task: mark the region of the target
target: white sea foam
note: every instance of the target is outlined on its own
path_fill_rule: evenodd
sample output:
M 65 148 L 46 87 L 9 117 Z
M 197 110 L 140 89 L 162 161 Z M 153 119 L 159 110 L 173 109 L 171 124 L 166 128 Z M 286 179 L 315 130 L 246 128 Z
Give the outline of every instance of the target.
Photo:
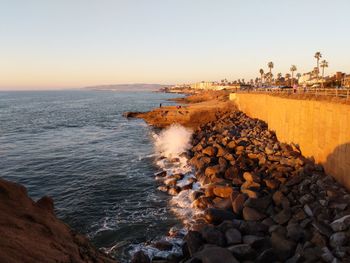
M 192 132 L 188 129 L 178 124 L 174 124 L 169 127 L 161 132 L 159 135 L 155 135 L 155 144 L 157 152 L 162 156 L 169 158 L 174 158 L 179 157 L 179 155 L 189 149 L 191 145 L 190 143 L 191 141 Z
M 174 231 L 183 236 L 185 235 L 198 214 L 202 213 L 202 211 L 192 207 L 191 193 L 196 190 L 200 189 L 200 184 L 197 182 L 193 182 L 194 176 L 191 165 L 189 165 L 187 157 L 181 155 L 191 147 L 191 142 L 192 132 L 183 126 L 175 124 L 164 130 L 159 134 L 154 134 L 156 155 L 159 159 L 155 162 L 159 168 L 167 173 L 167 178 L 175 174 L 182 174 L 184 175 L 183 179 L 177 181 L 177 186 L 182 187 L 186 186 L 192 183 L 192 188 L 180 192 L 177 196 L 173 196 L 170 201 L 170 208 L 178 218 L 182 220 L 184 228 Z M 140 250 L 144 251 L 150 258 L 157 257 L 165 258 L 170 254 L 182 254 L 181 247 L 183 242 L 182 238 L 168 236 L 163 239 L 173 244 L 173 247 L 171 251 L 161 251 L 149 244 L 144 243 L 132 245 L 132 248 L 130 252 L 131 255 Z M 155 178 L 159 180 L 163 178 Z M 168 232 L 171 233 L 172 229 Z

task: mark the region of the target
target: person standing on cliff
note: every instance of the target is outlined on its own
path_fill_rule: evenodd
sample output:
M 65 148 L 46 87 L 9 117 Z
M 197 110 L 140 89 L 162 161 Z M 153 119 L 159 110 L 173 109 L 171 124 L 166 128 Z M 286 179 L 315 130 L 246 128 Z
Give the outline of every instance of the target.
M 159 107 L 162 108 L 162 104 L 161 102 Z

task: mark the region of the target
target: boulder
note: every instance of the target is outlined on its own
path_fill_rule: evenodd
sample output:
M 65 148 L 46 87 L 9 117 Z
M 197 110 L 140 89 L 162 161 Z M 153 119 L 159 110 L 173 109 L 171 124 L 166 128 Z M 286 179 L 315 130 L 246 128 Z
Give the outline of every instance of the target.
M 226 186 L 216 185 L 213 189 L 213 193 L 217 196 L 223 198 L 229 198 L 231 195 L 233 191 L 232 187 L 230 186 Z
M 256 221 L 264 219 L 266 216 L 266 215 L 258 211 L 253 208 L 248 207 L 244 207 L 243 210 L 243 217 L 245 220 L 252 221 Z
M 209 208 L 205 210 L 204 214 L 205 220 L 209 223 L 216 224 L 216 225 L 221 223 L 226 220 L 232 220 L 236 218 L 236 216 L 232 213 L 228 211 L 219 209 L 211 208 Z
M 336 248 L 342 246 L 344 246 L 347 242 L 347 236 L 346 232 L 337 232 L 333 234 L 332 234 L 330 238 L 329 243 L 331 247 Z
M 288 222 L 291 217 L 292 214 L 290 209 L 286 208 L 287 209 L 282 209 L 279 213 L 273 216 L 273 220 L 277 223 L 281 225 L 282 225 Z
M 246 244 L 241 244 L 237 245 L 229 246 L 227 249 L 239 260 L 246 260 L 253 259 L 256 255 L 256 253 L 254 249 L 252 249 L 250 245 Z
M 236 228 L 230 228 L 232 229 L 228 229 L 225 233 L 226 241 L 228 245 L 232 245 L 241 243 L 242 241 L 242 236 L 239 230 L 235 229 Z
M 211 157 L 216 156 L 217 152 L 217 148 L 212 146 L 210 146 L 206 147 L 206 148 L 202 150 L 202 153 L 206 155 Z
M 151 263 L 151 261 L 147 254 L 141 250 L 137 252 L 133 255 L 131 262 L 132 263 Z
M 333 230 L 334 231 L 336 232 L 343 231 L 349 228 L 350 224 L 350 215 L 347 215 L 333 221 L 330 225 Z
M 296 243 L 290 240 L 284 238 L 283 236 L 276 232 L 273 232 L 271 236 L 271 242 L 272 246 L 274 249 L 276 254 L 280 260 L 285 260 L 290 257 L 294 254 L 295 246 L 296 248 Z
M 247 195 L 243 194 L 238 194 L 238 196 L 233 200 L 232 204 L 233 210 L 235 214 L 241 214 L 243 210 L 244 204 L 247 198 L 248 198 Z
M 250 207 L 255 209 L 261 212 L 267 211 L 266 210 L 271 203 L 271 197 L 267 195 L 267 196 L 262 197 L 258 198 L 249 198 L 245 201 L 244 206 Z
M 209 246 L 205 246 L 205 248 L 201 251 L 195 254 L 194 258 L 200 259 L 202 263 L 217 263 L 221 262 L 230 263 L 239 263 L 239 262 L 232 254 L 228 249 L 210 245 Z
M 214 227 L 210 225 L 208 225 L 201 229 L 201 234 L 204 240 L 209 244 L 213 244 L 221 247 L 225 246 L 226 242 L 225 243 L 225 238 L 222 232 L 218 230 Z
M 186 242 L 187 248 L 189 252 L 190 255 L 192 256 L 203 246 L 204 242 L 204 241 L 200 233 L 196 231 L 189 231 L 184 238 L 184 239 Z
M 215 165 L 213 166 L 208 166 L 205 170 L 205 176 L 211 178 L 220 177 L 221 172 L 221 168 L 220 165 Z

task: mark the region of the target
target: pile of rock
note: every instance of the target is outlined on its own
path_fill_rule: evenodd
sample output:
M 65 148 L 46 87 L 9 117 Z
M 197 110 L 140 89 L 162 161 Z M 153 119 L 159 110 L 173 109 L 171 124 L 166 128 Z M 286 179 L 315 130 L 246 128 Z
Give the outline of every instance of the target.
M 350 258 L 349 236 L 350 216 L 350 194 L 330 177 L 325 175 L 321 166 L 317 165 L 311 160 L 303 157 L 297 145 L 278 142 L 275 134 L 267 129 L 267 125 L 260 120 L 252 119 L 239 111 L 220 115 L 217 121 L 201 126 L 194 135 L 190 163 L 195 167 L 197 180 L 201 182 L 202 188 L 196 195 L 193 206 L 205 209 L 205 224 L 198 223 L 198 229 L 189 232 L 186 237 L 189 262 L 219 262 L 211 257 L 215 251 L 226 258 L 220 262 L 253 261 L 258 262 L 284 261 L 291 262 L 335 262 Z
M 200 126 L 194 133 L 192 149 L 187 153 L 190 163 L 195 169 L 195 178 L 191 178 L 188 184 L 179 185 L 179 181 L 183 181 L 184 175 L 180 174 L 167 175 L 164 171 L 156 176 L 163 184 L 159 189 L 172 195 L 176 195 L 184 190 L 190 189 L 195 182 L 200 182 L 201 188 L 191 193 L 192 207 L 204 210 L 203 217 L 197 219 L 196 223 L 184 238 L 183 255 L 182 262 L 192 263 L 243 262 L 340 262 L 350 260 L 350 194 L 332 178 L 324 174 L 322 166 L 315 164 L 313 160 L 304 157 L 297 145 L 279 142 L 274 132 L 268 130 L 267 124 L 257 119 L 251 119 L 240 111 L 219 113 L 216 120 Z

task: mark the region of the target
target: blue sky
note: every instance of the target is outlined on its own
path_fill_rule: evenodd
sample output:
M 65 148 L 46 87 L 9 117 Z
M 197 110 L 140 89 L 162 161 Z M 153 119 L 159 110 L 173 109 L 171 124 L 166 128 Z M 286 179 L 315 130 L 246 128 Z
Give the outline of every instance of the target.
M 274 72 L 286 73 L 292 63 L 298 67 L 298 72 L 310 71 L 315 63 L 313 54 L 319 50 L 330 63 L 326 73 L 338 71 L 350 72 L 350 36 L 349 32 L 350 20 L 350 1 L 346 0 L 327 1 L 323 0 L 293 0 L 248 0 L 244 1 L 226 0 L 44 0 L 0 0 L 0 88 L 70 88 L 90 85 L 120 83 L 180 83 L 204 80 L 236 79 L 241 78 L 249 79 L 258 76 L 258 70 L 262 67 L 267 70 L 267 62 L 272 60 L 275 64 Z

